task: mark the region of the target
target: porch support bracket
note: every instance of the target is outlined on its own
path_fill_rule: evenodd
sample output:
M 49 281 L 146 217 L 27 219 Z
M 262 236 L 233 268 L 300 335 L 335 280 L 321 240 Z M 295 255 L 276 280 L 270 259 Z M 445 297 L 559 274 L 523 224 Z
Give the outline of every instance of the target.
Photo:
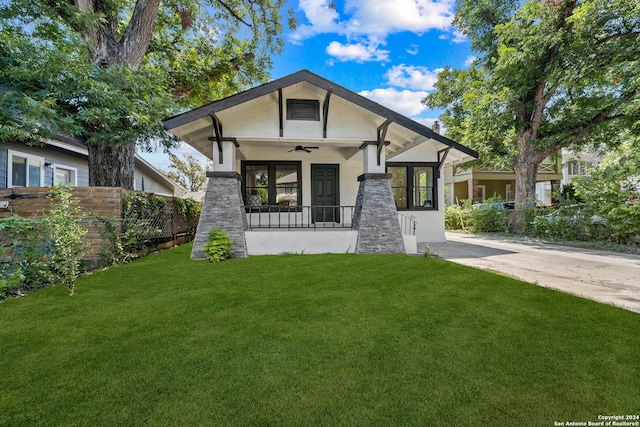
M 441 169 L 448 154 L 451 148 L 452 147 L 448 147 L 448 148 L 438 151 L 438 163 L 437 170 L 438 174 L 437 177 L 440 178 L 441 174 Z
M 333 89 L 331 86 L 327 91 L 323 104 L 323 138 L 327 139 L 327 126 L 328 120 L 329 104 Z
M 278 88 L 278 92 L 279 112 L 279 135 L 282 139 L 283 135 L 283 99 L 282 88 Z
M 381 155 L 383 147 L 389 144 L 385 144 L 385 140 L 389 125 L 394 121 L 392 119 L 388 119 L 377 128 L 378 143 L 377 154 L 377 163 L 379 167 L 381 164 Z
M 210 137 L 209 140 L 215 140 L 217 143 L 219 154 L 219 163 L 221 164 L 223 163 L 222 132 L 222 124 L 214 113 L 210 113 L 210 115 L 212 122 L 214 134 L 214 137 Z

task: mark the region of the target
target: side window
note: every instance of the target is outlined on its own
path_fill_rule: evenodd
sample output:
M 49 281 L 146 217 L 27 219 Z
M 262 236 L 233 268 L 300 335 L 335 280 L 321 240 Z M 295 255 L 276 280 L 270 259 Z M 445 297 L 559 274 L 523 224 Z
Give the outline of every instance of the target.
M 436 165 L 431 163 L 398 163 L 388 162 L 386 170 L 391 174 L 390 184 L 397 209 L 402 210 L 437 210 L 437 192 L 435 176 L 435 169 Z
M 77 169 L 69 167 L 56 165 L 54 167 L 54 183 L 62 185 L 66 185 L 77 186 Z
M 9 168 L 8 175 L 8 183 L 7 187 L 42 187 L 44 179 L 44 158 L 39 157 L 9 150 L 8 155 L 9 160 L 8 163 Z
M 387 166 L 387 172 L 392 174 L 390 182 L 395 203 L 397 209 L 408 209 L 407 184 L 407 166 Z

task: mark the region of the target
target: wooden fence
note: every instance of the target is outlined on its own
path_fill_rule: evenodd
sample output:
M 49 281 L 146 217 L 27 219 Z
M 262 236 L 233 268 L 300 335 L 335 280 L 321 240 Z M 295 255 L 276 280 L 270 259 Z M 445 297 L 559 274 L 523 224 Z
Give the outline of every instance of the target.
M 114 187 L 72 187 L 73 197 L 84 212 L 89 213 L 118 222 L 123 220 L 125 213 L 123 209 L 125 197 L 136 192 Z M 51 188 L 46 187 L 38 188 L 24 188 L 0 189 L 0 218 L 16 215 L 27 217 L 42 217 L 48 213 L 52 202 L 48 197 L 51 193 Z M 188 241 L 192 236 L 197 224 L 197 217 L 194 221 L 186 218 L 176 212 L 174 203 L 167 203 L 167 208 L 160 218 L 148 218 L 159 231 L 154 237 L 154 243 L 159 247 L 168 247 Z M 102 240 L 101 232 L 93 222 L 87 221 L 89 232 L 86 239 L 91 245 L 89 251 L 90 257 L 98 253 Z M 171 201 L 173 197 L 159 196 L 167 201 Z
M 49 195 L 52 188 L 44 187 L 36 188 L 16 188 L 0 190 L 0 218 L 14 214 L 27 217 L 41 217 L 49 212 L 50 204 Z M 85 212 L 89 212 L 105 218 L 122 219 L 122 208 L 125 195 L 133 193 L 133 191 L 110 187 L 74 187 L 72 190 L 74 198 L 79 201 L 79 205 Z

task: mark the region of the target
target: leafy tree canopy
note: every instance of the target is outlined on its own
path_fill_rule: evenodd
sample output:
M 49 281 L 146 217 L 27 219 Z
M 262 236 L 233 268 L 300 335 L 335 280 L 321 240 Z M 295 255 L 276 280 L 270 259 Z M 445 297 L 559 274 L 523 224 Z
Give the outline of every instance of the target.
M 514 167 L 516 174 L 516 204 L 523 205 L 534 198 L 537 167 L 549 155 L 561 148 L 592 144 L 620 145 L 628 131 L 634 134 L 640 131 L 640 7 L 640 0 L 534 0 L 517 9 L 516 2 L 502 0 L 459 0 L 455 23 L 470 39 L 479 57 L 468 70 L 444 69 L 435 86 L 437 90 L 423 101 L 430 107 L 445 109 L 441 118 L 449 136 L 478 150 L 484 163 Z
M 176 141 L 161 128 L 162 118 L 227 95 L 267 78 L 272 56 L 282 50 L 280 11 L 285 0 L 79 0 L 0 0 L 0 125 L 0 141 L 19 141 L 29 143 L 41 143 L 54 132 L 60 131 L 80 137 L 87 142 L 92 185 L 121 185 L 130 188 L 133 184 L 132 160 L 122 169 L 118 165 L 132 155 L 131 143 L 147 150 L 158 143 L 169 149 Z M 94 175 L 92 169 L 100 169 L 102 163 L 115 170 L 116 175 L 131 174 L 124 182 L 112 179 L 99 180 L 111 171 L 103 169 Z M 109 156 L 116 158 L 114 163 L 107 161 Z
M 191 155 L 185 155 L 182 159 L 173 154 L 169 154 L 171 164 L 168 166 L 171 170 L 165 173 L 168 177 L 190 191 L 195 192 L 200 191 L 204 191 L 207 178 L 205 169 L 195 157 Z

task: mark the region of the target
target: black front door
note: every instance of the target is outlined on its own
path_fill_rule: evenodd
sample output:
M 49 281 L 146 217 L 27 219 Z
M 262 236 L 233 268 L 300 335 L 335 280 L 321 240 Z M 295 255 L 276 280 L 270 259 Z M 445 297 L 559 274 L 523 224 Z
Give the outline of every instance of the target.
M 313 222 L 340 222 L 339 211 L 339 165 L 311 165 L 312 185 L 312 216 Z

